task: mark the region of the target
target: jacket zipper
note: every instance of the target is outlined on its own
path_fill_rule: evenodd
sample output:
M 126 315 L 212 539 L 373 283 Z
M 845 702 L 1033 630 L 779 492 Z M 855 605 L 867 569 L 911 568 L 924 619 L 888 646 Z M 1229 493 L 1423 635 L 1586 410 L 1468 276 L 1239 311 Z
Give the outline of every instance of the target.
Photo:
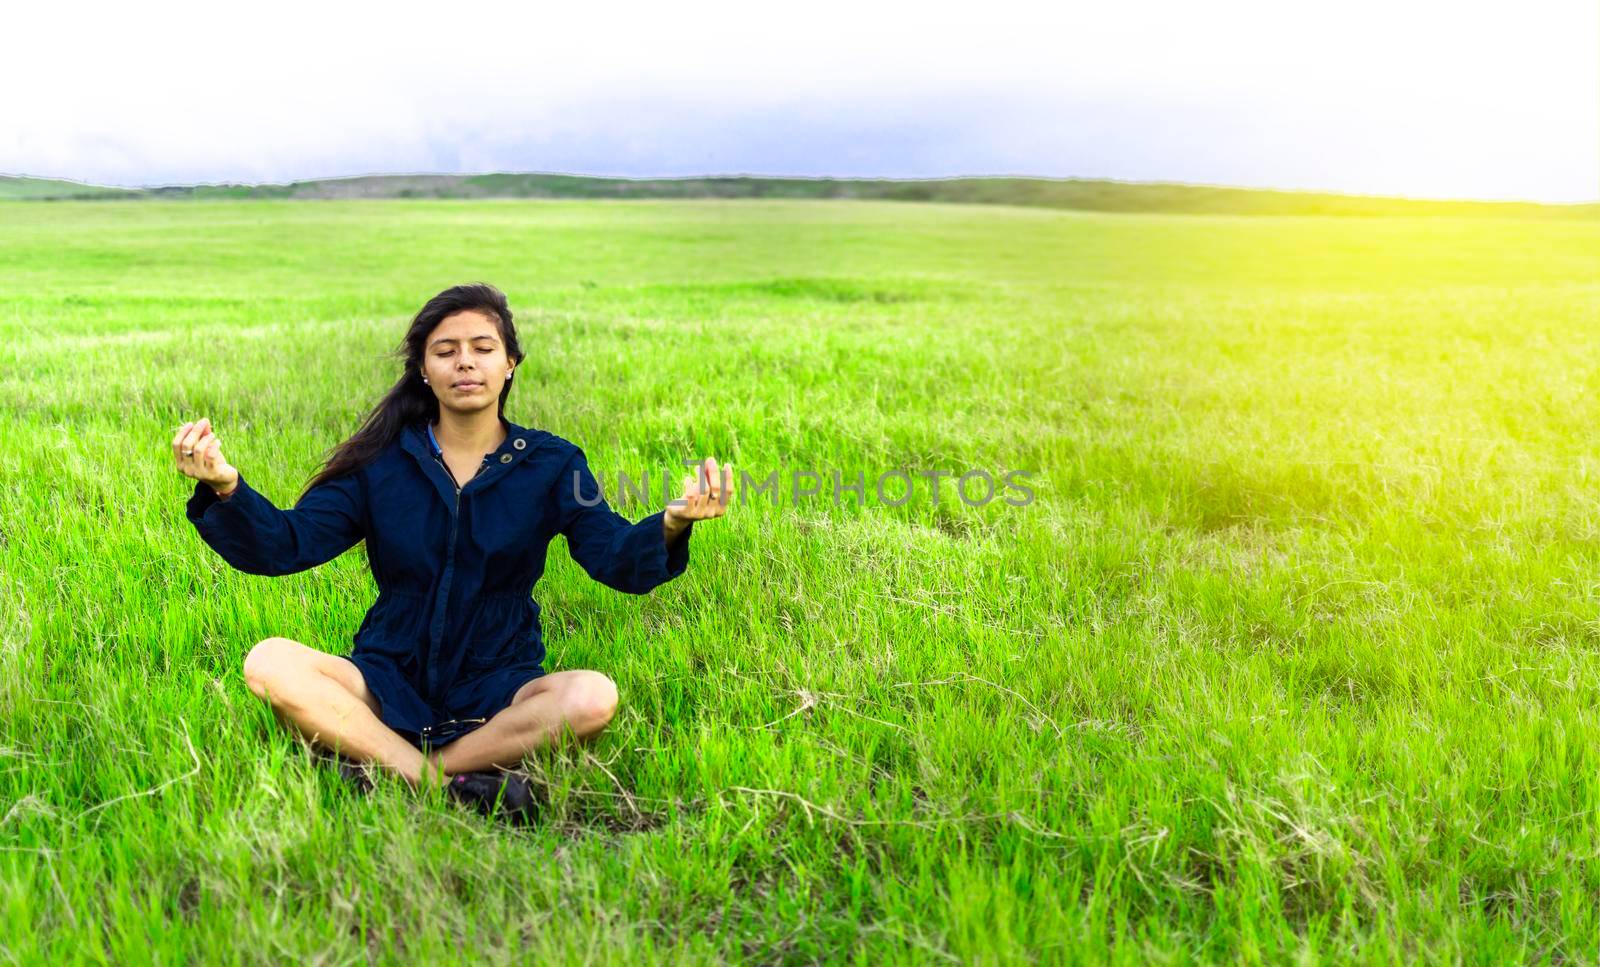
M 451 530 L 447 548 L 446 571 L 441 591 L 442 607 L 448 612 L 450 584 L 449 578 L 453 574 L 454 556 L 458 527 L 460 501 L 463 485 L 455 482 L 454 474 L 442 458 L 442 454 L 434 453 L 435 459 L 444 468 L 451 479 L 455 489 L 455 499 L 452 515 Z M 427 686 L 429 693 L 433 691 L 435 673 L 438 657 L 436 653 L 429 656 L 427 672 Z M 488 463 L 487 456 L 478 469 L 480 473 L 483 465 Z
M 442 458 L 442 454 L 435 453 L 434 456 L 436 461 L 445 469 L 455 488 L 456 500 L 456 510 L 459 511 L 459 500 L 463 485 L 456 482 L 453 472 Z M 487 455 L 481 463 L 473 479 L 476 478 L 477 473 L 481 473 L 482 467 L 488 463 Z

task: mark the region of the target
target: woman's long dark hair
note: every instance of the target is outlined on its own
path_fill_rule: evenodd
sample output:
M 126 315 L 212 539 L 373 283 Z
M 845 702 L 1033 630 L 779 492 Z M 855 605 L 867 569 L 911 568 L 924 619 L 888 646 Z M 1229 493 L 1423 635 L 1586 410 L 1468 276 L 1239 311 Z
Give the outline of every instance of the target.
M 508 359 L 519 364 L 525 356 L 520 348 L 507 299 L 501 291 L 485 282 L 453 286 L 430 299 L 414 317 L 400 346 L 389 355 L 404 362 L 404 370 L 397 382 L 366 416 L 358 432 L 331 450 L 322 469 L 309 480 L 301 496 L 321 483 L 351 473 L 366 465 L 392 442 L 406 425 L 425 420 L 432 422 L 438 420 L 438 400 L 428 385 L 422 382 L 422 366 L 426 338 L 442 320 L 460 311 L 477 310 L 496 320 Z M 497 414 L 503 416 L 512 383 L 508 378 L 499 394 Z

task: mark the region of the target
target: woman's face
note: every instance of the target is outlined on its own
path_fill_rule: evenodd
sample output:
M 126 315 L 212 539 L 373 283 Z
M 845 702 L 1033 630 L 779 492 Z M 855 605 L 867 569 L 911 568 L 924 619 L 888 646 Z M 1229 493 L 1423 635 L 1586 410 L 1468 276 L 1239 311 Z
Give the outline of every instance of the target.
M 476 310 L 465 310 L 444 318 L 427 337 L 424 344 L 423 373 L 443 409 L 466 413 L 495 407 L 508 375 L 514 368 L 508 359 L 496 322 L 489 316 Z

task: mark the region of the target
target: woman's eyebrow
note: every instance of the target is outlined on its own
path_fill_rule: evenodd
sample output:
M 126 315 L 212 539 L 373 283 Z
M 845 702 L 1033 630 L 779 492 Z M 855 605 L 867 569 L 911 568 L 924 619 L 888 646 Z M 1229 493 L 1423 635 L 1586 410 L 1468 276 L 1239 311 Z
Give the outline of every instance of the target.
M 461 340 L 449 337 L 442 337 L 430 343 L 428 349 L 443 343 L 454 343 Z M 481 334 L 468 338 L 471 340 L 487 339 L 491 341 L 495 341 L 495 337 L 488 334 Z

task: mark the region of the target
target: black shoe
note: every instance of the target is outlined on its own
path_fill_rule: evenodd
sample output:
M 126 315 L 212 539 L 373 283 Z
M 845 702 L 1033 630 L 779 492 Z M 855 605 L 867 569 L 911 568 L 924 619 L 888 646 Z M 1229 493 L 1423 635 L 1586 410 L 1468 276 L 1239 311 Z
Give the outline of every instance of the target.
M 340 755 L 337 766 L 340 776 L 362 794 L 370 793 L 374 788 L 367 765 Z
M 537 818 L 541 804 L 532 784 L 523 776 L 513 773 L 467 772 L 453 775 L 447 787 L 454 798 L 472 806 L 485 815 L 497 815 L 515 824 L 527 824 Z
M 372 792 L 373 784 L 365 765 L 342 754 L 337 754 L 316 747 L 313 751 L 314 757 L 318 760 L 335 766 L 340 776 L 358 792 L 364 794 Z

